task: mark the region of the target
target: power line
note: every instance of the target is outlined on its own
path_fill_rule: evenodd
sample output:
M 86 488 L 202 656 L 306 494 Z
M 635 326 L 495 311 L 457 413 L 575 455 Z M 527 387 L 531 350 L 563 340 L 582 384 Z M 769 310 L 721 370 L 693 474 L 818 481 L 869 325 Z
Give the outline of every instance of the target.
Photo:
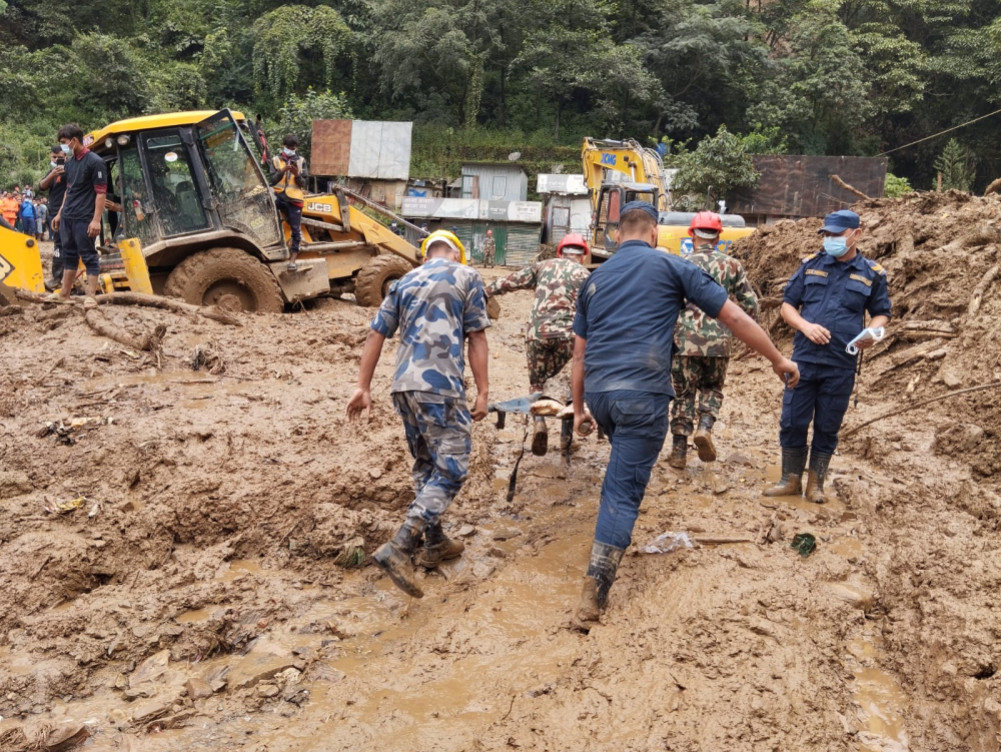
M 881 153 L 875 156 L 884 156 L 894 152 L 923 142 L 937 137 L 995 115 L 1001 113 L 1001 108 L 992 112 L 984 115 L 926 137 Z

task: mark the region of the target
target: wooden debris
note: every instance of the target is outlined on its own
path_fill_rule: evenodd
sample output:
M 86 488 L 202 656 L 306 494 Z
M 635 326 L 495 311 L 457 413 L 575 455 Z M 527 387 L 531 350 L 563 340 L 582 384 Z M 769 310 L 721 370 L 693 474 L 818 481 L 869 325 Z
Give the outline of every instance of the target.
M 873 199 L 869 196 L 846 182 L 837 174 L 829 174 L 829 178 L 840 187 L 852 193 L 862 199 L 871 201 Z
M 1001 266 L 995 264 L 984 276 L 974 289 L 968 308 L 968 316 L 972 317 L 976 315 L 981 305 L 983 296 L 986 291 L 1001 270 Z
M 851 428 L 841 434 L 842 438 L 846 438 L 872 423 L 910 411 L 942 400 L 961 395 L 985 390 L 1001 388 L 1001 381 L 994 381 L 984 384 L 965 388 L 953 391 L 890 411 Z

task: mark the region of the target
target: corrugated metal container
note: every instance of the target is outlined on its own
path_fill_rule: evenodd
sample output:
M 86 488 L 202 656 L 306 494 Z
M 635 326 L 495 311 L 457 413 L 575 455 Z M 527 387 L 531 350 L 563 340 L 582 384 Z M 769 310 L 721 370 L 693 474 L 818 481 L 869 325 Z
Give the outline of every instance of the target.
M 462 180 L 462 197 L 490 200 L 526 201 L 528 178 L 523 169 L 515 165 L 497 164 L 466 164 L 461 167 L 462 175 L 474 177 L 476 181 Z

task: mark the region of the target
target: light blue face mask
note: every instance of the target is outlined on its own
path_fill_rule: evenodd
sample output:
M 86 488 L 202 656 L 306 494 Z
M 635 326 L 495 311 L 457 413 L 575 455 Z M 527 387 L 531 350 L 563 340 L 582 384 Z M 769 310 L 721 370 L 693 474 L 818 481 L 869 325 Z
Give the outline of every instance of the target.
M 823 248 L 825 252 L 835 258 L 838 258 L 846 254 L 848 250 L 847 239 L 843 236 L 828 236 L 823 239 Z
M 60 147 L 63 153 L 67 155 L 71 152 L 71 148 L 69 144 L 62 144 L 61 142 Z

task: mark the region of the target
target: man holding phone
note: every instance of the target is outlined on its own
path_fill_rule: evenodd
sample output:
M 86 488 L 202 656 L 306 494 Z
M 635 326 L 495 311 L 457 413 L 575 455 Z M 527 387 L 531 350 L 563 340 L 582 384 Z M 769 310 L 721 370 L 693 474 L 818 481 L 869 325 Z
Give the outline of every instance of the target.
M 54 219 L 61 209 L 67 186 L 65 171 L 65 157 L 59 143 L 50 149 L 50 171 L 39 183 L 40 190 L 48 190 L 49 217 Z M 50 236 L 54 243 L 54 247 L 51 265 L 51 275 L 47 285 L 51 290 L 59 286 L 63 273 L 62 253 L 60 235 L 50 224 Z

